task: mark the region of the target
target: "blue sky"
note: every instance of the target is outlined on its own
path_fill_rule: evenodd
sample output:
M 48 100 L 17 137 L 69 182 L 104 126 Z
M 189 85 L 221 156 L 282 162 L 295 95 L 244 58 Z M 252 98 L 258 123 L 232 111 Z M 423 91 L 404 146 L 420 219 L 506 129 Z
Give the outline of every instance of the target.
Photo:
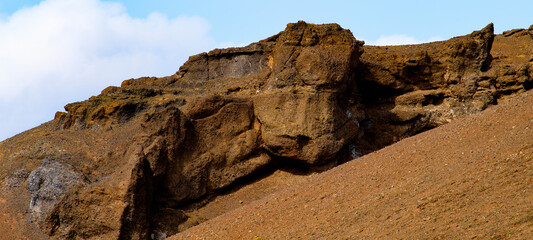
M 528 28 L 533 22 L 533 1 L 528 0 L 520 1 L 417 1 L 413 0 L 395 1 L 374 0 L 370 1 L 277 1 L 220 1 L 132 0 L 128 1 L 96 0 L 0 0 L 0 117 L 0 140 L 52 119 L 55 112 L 63 110 L 63 106 L 71 102 L 84 100 L 110 85 L 119 85 L 125 79 L 146 76 L 164 76 L 173 74 L 190 55 L 216 48 L 243 45 L 260 40 L 282 31 L 287 23 L 302 20 L 314 23 L 339 23 L 342 27 L 350 29 L 356 38 L 375 45 L 409 44 L 440 40 L 470 33 L 493 22 L 497 33 L 516 28 Z
M 491 22 L 496 24 L 496 32 L 517 28 L 526 28 L 533 22 L 533 17 L 531 13 L 533 2 L 528 0 L 506 1 L 496 0 L 474 1 L 442 0 L 429 1 L 425 0 L 405 0 L 401 1 L 387 0 L 357 1 L 327 1 L 321 0 L 293 1 L 281 0 L 259 1 L 228 0 L 224 1 L 130 0 L 112 1 L 108 0 L 106 2 L 121 3 L 126 9 L 129 15 L 136 18 L 146 18 L 150 13 L 159 12 L 171 18 L 182 16 L 198 16 L 207 20 L 211 26 L 210 33 L 217 42 L 230 42 L 247 43 L 268 37 L 282 30 L 288 22 L 294 22 L 300 20 L 316 23 L 328 23 L 335 22 L 346 28 L 351 29 L 356 37 L 373 41 L 382 36 L 393 35 L 405 35 L 413 37 L 418 40 L 425 40 L 435 37 L 449 38 L 454 36 L 466 34 Z M 42 0 L 0 0 L 0 12 L 9 15 L 24 7 L 29 7 L 39 4 Z

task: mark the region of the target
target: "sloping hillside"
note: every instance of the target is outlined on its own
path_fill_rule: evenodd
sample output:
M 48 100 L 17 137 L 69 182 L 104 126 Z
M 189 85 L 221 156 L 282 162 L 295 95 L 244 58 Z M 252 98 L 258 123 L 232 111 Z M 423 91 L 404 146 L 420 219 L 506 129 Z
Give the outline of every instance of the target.
M 161 78 L 147 77 L 126 80 L 119 86 L 110 86 L 99 94 L 84 101 L 67 104 L 64 112 L 58 112 L 52 120 L 0 143 L 0 230 L 7 238 L 50 239 L 149 239 L 169 236 L 303 181 L 313 181 L 336 173 L 317 175 L 326 170 L 414 135 L 476 113 L 533 88 L 533 28 L 512 30 L 495 36 L 493 23 L 470 34 L 434 43 L 402 46 L 366 46 L 338 24 L 311 24 L 302 21 L 288 24 L 285 30 L 271 37 L 240 48 L 217 49 L 193 56 L 173 75 Z M 419 188 L 443 188 L 448 185 L 429 186 L 428 182 L 445 183 L 452 176 L 440 175 L 427 179 L 419 172 L 432 170 L 432 164 L 405 172 L 412 165 L 390 158 L 368 162 L 369 167 L 382 161 L 379 175 L 391 170 L 396 174 L 378 183 L 375 176 L 363 174 L 358 182 L 367 181 L 380 187 L 353 186 L 334 195 L 359 194 L 363 191 L 378 191 L 385 203 L 394 206 L 397 212 L 385 216 L 391 218 L 420 211 L 426 220 L 437 219 L 435 215 L 425 216 L 419 208 L 407 209 L 403 190 L 413 192 L 394 183 L 404 179 L 420 182 Z M 449 146 L 441 139 L 428 146 L 428 140 L 408 146 L 395 154 L 412 158 L 426 153 L 428 162 Z M 507 105 L 507 118 L 531 113 L 523 106 Z M 465 154 L 489 154 L 504 143 L 487 149 L 461 143 L 475 152 L 464 150 Z M 430 206 L 446 199 L 416 195 Z M 356 214 L 362 219 L 373 218 L 376 207 Z M 484 134 L 492 125 L 471 128 L 471 135 Z M 347 182 L 338 176 L 339 183 L 321 187 L 328 191 Z M 450 184 L 459 190 L 469 185 L 458 179 Z M 371 193 L 369 198 L 357 200 L 358 207 L 373 201 Z M 385 221 L 370 226 L 385 226 L 399 221 Z M 261 221 L 275 221 L 279 216 L 273 215 Z M 335 221 L 323 218 L 319 225 Z M 333 201 L 331 207 L 346 208 Z M 532 100 L 525 95 L 521 98 L 529 104 Z M 415 152 L 411 150 L 419 146 L 425 147 Z M 419 234 L 414 230 L 404 235 Z M 322 204 L 329 204 L 325 195 Z M 529 211 L 515 204 L 522 212 Z M 443 168 L 442 174 L 453 169 Z M 383 185 L 392 189 L 379 190 Z M 342 169 L 362 161 L 357 160 Z M 337 216 L 325 213 L 317 216 Z
M 533 91 L 529 91 L 482 112 L 403 140 L 390 146 L 313 177 L 304 183 L 289 188 L 178 234 L 170 239 L 382 239 L 386 238 L 431 239 L 533 239 Z

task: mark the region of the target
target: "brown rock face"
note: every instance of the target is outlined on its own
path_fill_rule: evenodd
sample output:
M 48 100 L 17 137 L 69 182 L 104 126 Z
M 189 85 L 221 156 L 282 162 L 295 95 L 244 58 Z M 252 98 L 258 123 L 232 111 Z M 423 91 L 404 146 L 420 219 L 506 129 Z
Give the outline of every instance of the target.
M 228 213 L 168 238 L 172 240 L 199 239 L 371 239 L 533 239 L 533 233 L 533 177 L 533 110 L 533 90 L 523 94 L 507 99 L 497 106 L 492 107 L 481 113 L 459 119 L 451 123 L 409 138 L 323 173 L 311 176 L 309 180 L 282 190 Z
M 341 29 L 338 25 L 324 25 L 314 28 L 310 28 L 304 24 L 288 24 L 288 30 L 280 34 L 272 52 L 271 63 L 271 76 L 265 83 L 259 94 L 254 97 L 254 108 L 259 121 L 262 125 L 261 131 L 266 149 L 275 155 L 299 160 L 310 164 L 323 163 L 329 160 L 350 140 L 357 134 L 357 126 L 345 114 L 345 109 L 340 106 L 341 96 L 346 90 L 348 84 L 353 84 L 354 80 L 350 70 L 357 66 L 359 54 L 359 43 L 353 37 L 349 31 Z
M 174 84 L 179 87 L 202 87 L 200 91 L 209 94 L 221 89 L 224 95 L 248 98 L 252 103 L 251 108 L 260 128 L 262 147 L 271 154 L 312 164 L 324 163 L 334 157 L 341 147 L 355 136 L 358 127 L 346 117 L 340 105 L 342 95 L 346 93 L 347 85 L 355 83 L 351 71 L 357 64 L 361 42 L 356 41 L 350 32 L 341 28 L 337 24 L 321 25 L 309 25 L 303 22 L 294 24 L 289 24 L 284 32 L 265 40 L 240 49 L 215 50 L 207 54 L 201 54 L 193 57 L 176 73 L 183 78 Z
M 367 120 L 372 122 L 374 127 L 365 131 L 366 137 L 363 141 L 370 141 L 370 144 L 363 143 L 359 145 L 367 152 L 375 150 L 403 138 L 448 122 L 459 116 L 483 110 L 496 99 L 496 92 L 490 79 L 486 75 L 486 71 L 489 67 L 492 58 L 490 52 L 494 37 L 492 23 L 486 27 L 469 35 L 454 38 L 447 41 L 417 45 L 376 47 L 370 46 L 364 48 L 365 52 L 360 59 L 362 67 L 358 69 L 359 88 L 368 90 L 361 93 Z
M 493 24 L 489 25 L 483 29 L 464 36 L 458 37 L 445 41 L 418 45 L 378 47 L 374 46 L 363 47 L 365 52 L 361 57 L 361 64 L 357 70 L 358 87 L 362 102 L 357 108 L 364 109 L 365 117 L 363 121 L 372 123 L 372 128 L 362 130 L 365 135 L 357 145 L 364 152 L 374 151 L 401 139 L 451 121 L 461 116 L 478 112 L 497 102 L 502 97 L 527 90 L 532 88 L 533 75 L 529 71 L 532 65 L 527 56 L 532 56 L 533 44 L 531 32 L 521 30 L 512 36 L 493 35 Z
M 356 67 L 362 43 L 355 40 L 351 33 L 335 24 L 312 25 L 301 22 L 288 25 L 286 30 L 275 36 L 243 48 L 216 50 L 194 56 L 174 75 L 166 78 L 144 78 L 125 81 L 121 87 L 108 87 L 100 95 L 83 102 L 70 104 L 65 107 L 68 113 L 58 115 L 48 126 L 54 134 L 72 133 L 75 139 L 84 134 L 93 135 L 95 139 L 86 144 L 92 149 L 97 141 L 108 147 L 98 155 L 88 152 L 83 154 L 91 161 L 86 161 L 73 172 L 82 174 L 90 182 L 63 193 L 49 211 L 40 213 L 37 223 L 46 234 L 56 238 L 85 238 L 102 237 L 128 239 L 146 239 L 163 233 L 170 234 L 175 233 L 179 224 L 187 219 L 180 207 L 215 191 L 227 187 L 237 180 L 272 163 L 274 157 L 280 161 L 297 161 L 308 164 L 323 164 L 336 157 L 340 149 L 357 135 L 357 125 L 345 115 L 346 104 L 342 104 L 342 96 L 347 94 L 348 86 L 355 81 L 350 70 Z M 69 162 L 64 156 L 44 155 L 60 162 Z M 49 146 L 51 152 L 59 151 L 65 144 Z M 77 147 L 67 146 L 72 151 Z
M 287 26 L 286 30 L 274 36 L 242 48 L 219 49 L 193 56 L 172 76 L 160 78 L 144 78 L 125 80 L 120 87 L 107 87 L 99 96 L 65 106 L 67 113 L 58 113 L 54 120 L 0 143 L 0 178 L 5 191 L 0 191 L 0 209 L 7 214 L 1 219 L 13 219 L 13 229 L 22 229 L 14 235 L 38 239 L 44 234 L 55 239 L 144 239 L 163 238 L 196 223 L 184 210 L 209 201 L 210 197 L 231 188 L 243 178 L 252 178 L 256 172 L 289 164 L 296 166 L 330 166 L 378 149 L 401 139 L 448 122 L 460 116 L 480 111 L 504 96 L 532 88 L 531 60 L 533 45 L 530 30 L 518 30 L 494 38 L 492 25 L 468 35 L 446 41 L 419 45 L 388 47 L 365 46 L 337 24 L 316 25 L 299 22 Z M 25 218 L 32 218 L 35 224 L 25 224 Z M 29 216 L 21 215 L 27 209 Z

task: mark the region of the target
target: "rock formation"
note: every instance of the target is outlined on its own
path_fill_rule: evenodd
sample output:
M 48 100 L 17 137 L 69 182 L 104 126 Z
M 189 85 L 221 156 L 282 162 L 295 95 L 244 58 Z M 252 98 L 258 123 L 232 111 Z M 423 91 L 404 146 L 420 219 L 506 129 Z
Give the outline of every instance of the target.
M 179 233 L 166 239 L 173 240 L 217 239 L 222 240 L 245 239 L 533 239 L 533 230 L 533 147 L 533 90 L 506 99 L 482 112 L 461 118 L 445 125 L 400 141 L 394 144 L 325 172 L 311 176 L 307 180 L 288 187 L 213 219 Z
M 375 127 L 366 131 L 361 147 L 366 152 L 377 150 L 398 140 L 451 121 L 459 116 L 481 111 L 489 105 L 495 104 L 499 98 L 532 88 L 531 83 L 533 76 L 531 59 L 533 48 L 533 31 L 521 30 L 509 31 L 519 33 L 512 37 L 509 33 L 497 36 L 494 42 L 493 27 L 491 23 L 483 29 L 466 36 L 453 38 L 447 41 L 405 46 L 364 46 L 365 53 L 361 57 L 361 67 L 356 70 L 358 74 L 358 87 L 366 91 L 359 91 L 365 112 L 367 117 Z
M 404 138 L 451 121 L 457 117 L 481 111 L 501 98 L 532 88 L 531 60 L 533 49 L 533 30 L 516 30 L 494 37 L 492 24 L 471 34 L 446 41 L 418 45 L 386 47 L 365 46 L 337 24 L 316 25 L 299 22 L 287 25 L 285 30 L 274 36 L 242 48 L 219 49 L 193 56 L 174 75 L 161 78 L 144 78 L 125 80 L 120 87 L 107 87 L 101 94 L 86 101 L 69 104 L 49 122 L 0 143 L 0 178 L 6 191 L 0 194 L 0 208 L 9 216 L 19 216 L 12 224 L 31 238 L 40 238 L 40 231 L 54 239 L 151 239 L 173 234 L 184 228 L 188 217 L 183 211 L 183 207 L 229 188 L 239 180 L 263 169 L 289 164 L 300 166 L 332 166 L 378 149 Z M 27 226 L 21 219 L 30 217 L 40 230 Z M 27 209 L 31 216 L 16 215 Z

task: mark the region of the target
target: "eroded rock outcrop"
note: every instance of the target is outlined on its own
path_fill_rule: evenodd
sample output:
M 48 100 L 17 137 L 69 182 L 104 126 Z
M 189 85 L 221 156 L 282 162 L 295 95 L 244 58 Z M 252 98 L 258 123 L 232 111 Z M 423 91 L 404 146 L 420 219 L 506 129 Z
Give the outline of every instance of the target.
M 357 65 L 362 43 L 355 40 L 351 33 L 335 24 L 313 25 L 300 22 L 288 25 L 286 30 L 270 38 L 243 48 L 216 50 L 194 56 L 174 75 L 166 78 L 144 78 L 125 81 L 121 87 L 108 87 L 100 95 L 83 102 L 70 104 L 65 107 L 68 113 L 58 113 L 53 123 L 59 131 L 104 133 L 103 142 L 125 142 L 121 147 L 112 148 L 89 166 L 86 173 L 90 183 L 58 199 L 39 224 L 45 233 L 56 238 L 88 238 L 100 236 L 129 239 L 145 239 L 155 235 L 175 233 L 179 224 L 188 218 L 179 210 L 180 206 L 220 189 L 227 187 L 240 178 L 247 176 L 271 163 L 273 158 L 283 161 L 296 161 L 307 164 L 323 164 L 338 156 L 340 149 L 357 136 L 357 123 L 345 115 L 347 105 L 342 100 L 355 81 L 352 71 Z M 135 129 L 136 133 L 117 130 L 122 128 Z M 160 219 L 172 219 L 165 222 Z
M 357 69 L 358 75 L 358 87 L 362 102 L 357 108 L 364 109 L 366 121 L 371 122 L 373 127 L 364 130 L 365 137 L 357 145 L 365 152 L 373 151 L 404 138 L 451 121 L 458 117 L 478 112 L 493 104 L 503 96 L 530 89 L 533 77 L 528 70 L 532 64 L 524 59 L 516 59 L 521 53 L 531 57 L 532 43 L 531 34 L 526 30 L 519 30 L 528 36 L 515 42 L 507 37 L 499 35 L 494 43 L 493 24 L 489 25 L 481 30 L 465 36 L 457 37 L 444 41 L 417 45 L 397 46 L 365 46 L 365 52 L 361 58 L 361 67 Z M 518 63 L 508 64 L 504 58 L 512 59 Z M 501 51 L 514 51 L 511 53 L 501 53 Z M 503 50 L 492 51 L 493 47 Z
M 107 87 L 99 96 L 65 106 L 67 113 L 58 113 L 53 121 L 0 143 L 0 178 L 6 191 L 0 195 L 0 209 L 26 209 L 31 203 L 45 203 L 34 219 L 42 232 L 55 239 L 149 239 L 171 235 L 193 224 L 183 210 L 184 206 L 231 187 L 237 181 L 267 167 L 290 163 L 302 166 L 316 166 L 346 161 L 427 129 L 452 121 L 456 117 L 480 111 L 504 96 L 532 88 L 531 61 L 533 46 L 530 30 L 518 30 L 494 37 L 492 25 L 468 35 L 445 41 L 419 45 L 387 47 L 365 46 L 337 24 L 316 25 L 299 22 L 287 26 L 286 30 L 274 36 L 242 48 L 219 49 L 193 56 L 172 76 L 160 78 L 144 78 L 125 80 L 120 87 Z M 56 179 L 69 180 L 58 188 L 51 187 Z M 2 199 L 18 199 L 24 206 L 10 200 L 2 206 Z M 46 188 L 54 193 L 50 196 L 41 194 Z M 520 49 L 515 49 L 516 44 L 522 44 Z

